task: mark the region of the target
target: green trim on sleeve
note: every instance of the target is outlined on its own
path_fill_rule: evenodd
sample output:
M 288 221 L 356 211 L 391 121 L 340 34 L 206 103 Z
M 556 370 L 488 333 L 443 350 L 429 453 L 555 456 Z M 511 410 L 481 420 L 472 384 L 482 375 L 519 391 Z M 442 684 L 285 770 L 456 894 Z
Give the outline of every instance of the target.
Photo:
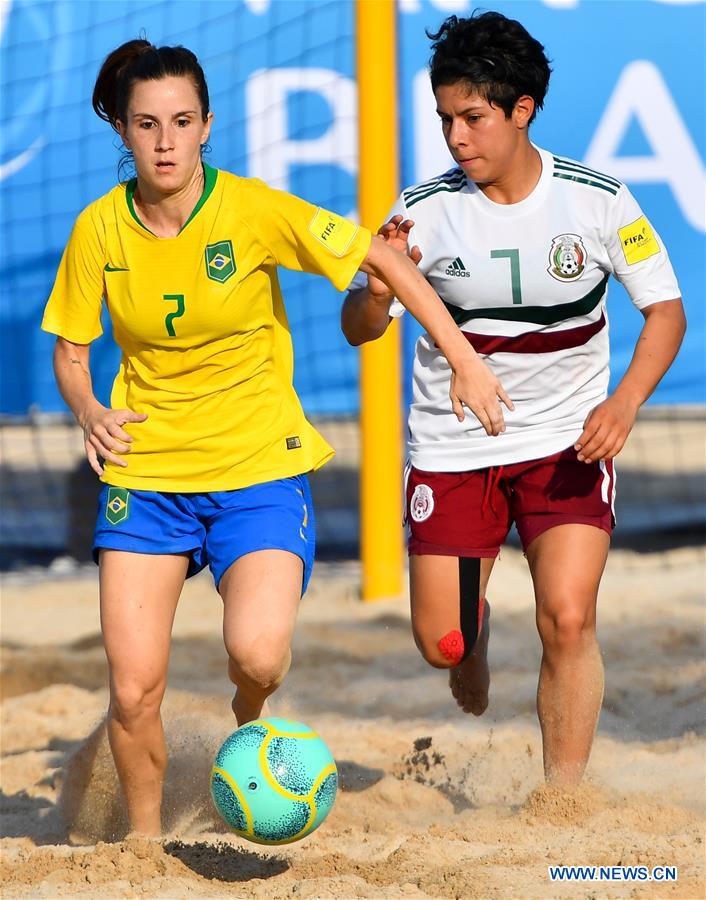
M 608 192 L 613 195 L 617 195 L 618 190 L 596 180 L 580 176 L 577 174 L 569 174 L 558 172 L 554 172 L 553 177 L 601 189 Z
M 450 184 L 463 183 L 465 180 L 465 174 L 459 167 L 453 170 L 435 178 L 408 189 L 403 192 L 405 202 L 410 201 L 422 194 L 426 194 L 427 191 L 434 190 L 443 184 Z
M 555 169 L 577 173 L 599 181 L 606 182 L 612 186 L 619 189 L 622 185 L 619 181 L 611 176 L 606 175 L 574 161 L 555 156 L 553 156 Z
M 427 198 L 437 193 L 444 192 L 459 192 L 465 187 L 465 182 L 460 182 L 456 184 L 445 184 L 441 183 L 437 186 L 426 193 L 417 196 L 406 201 L 406 205 L 408 209 L 418 202 Z

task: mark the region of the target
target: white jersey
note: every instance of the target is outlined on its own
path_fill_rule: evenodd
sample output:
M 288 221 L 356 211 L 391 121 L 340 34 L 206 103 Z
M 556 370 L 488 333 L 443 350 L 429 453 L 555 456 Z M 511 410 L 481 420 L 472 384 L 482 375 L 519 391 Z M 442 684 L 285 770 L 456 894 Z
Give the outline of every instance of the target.
M 638 309 L 681 296 L 665 247 L 627 188 L 615 179 L 590 170 L 582 164 L 539 150 L 543 169 L 538 183 L 528 198 L 508 206 L 493 202 L 458 168 L 404 191 L 391 211 L 416 222 L 410 234 L 410 247 L 418 244 L 423 256 L 419 267 L 444 302 L 469 341 L 500 380 L 515 406 L 514 411 L 503 409 L 507 432 L 489 437 L 470 410 L 460 424 L 452 411 L 449 397 L 450 366 L 427 333 L 416 344 L 413 378 L 413 400 L 409 417 L 409 453 L 414 467 L 430 471 L 463 471 L 541 458 L 571 446 L 581 433 L 588 413 L 606 397 L 609 378 L 609 345 L 606 307 L 607 283 L 611 272 L 620 280 Z M 366 276 L 359 272 L 350 288 L 366 287 Z M 401 315 L 405 309 L 395 300 L 390 315 Z

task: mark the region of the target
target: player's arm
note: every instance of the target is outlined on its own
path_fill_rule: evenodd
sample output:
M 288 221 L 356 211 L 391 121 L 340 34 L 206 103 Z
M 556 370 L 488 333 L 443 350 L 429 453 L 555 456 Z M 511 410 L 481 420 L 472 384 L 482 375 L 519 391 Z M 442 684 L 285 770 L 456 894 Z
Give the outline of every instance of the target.
M 686 323 L 678 284 L 662 239 L 646 217 L 627 187 L 623 185 L 614 200 L 606 218 L 606 228 L 603 238 L 613 272 L 645 319 L 630 365 L 612 395 L 591 412 L 575 445 L 579 458 L 588 463 L 612 458 L 620 452 L 633 426 L 640 407 L 649 397 L 675 358 L 685 332 Z
M 575 446 L 578 451 L 578 459 L 588 463 L 612 458 L 620 452 L 633 426 L 640 407 L 649 397 L 676 357 L 686 330 L 686 319 L 681 298 L 651 304 L 641 310 L 645 321 L 639 336 L 631 362 L 613 394 L 591 412 L 585 423 L 583 431 Z
M 376 340 L 384 334 L 391 320 L 389 312 L 393 298 L 391 294 L 389 299 L 377 299 L 371 292 L 368 287 L 362 289 L 349 291 L 344 301 L 341 313 L 341 324 L 342 330 L 349 344 L 353 346 L 359 346 L 364 343 Z
M 89 365 L 90 345 L 73 343 L 59 336 L 56 341 L 54 353 L 54 371 L 58 387 L 62 397 L 73 413 L 83 431 L 86 454 L 92 468 L 99 476 L 104 473 L 99 457 L 125 468 L 128 463 L 119 455 L 129 453 L 132 437 L 121 427 L 128 422 L 144 422 L 148 417 L 128 410 L 112 410 L 101 405 L 94 395 Z
M 459 421 L 464 419 L 463 404 L 472 410 L 488 434 L 499 435 L 505 428 L 499 399 L 512 409 L 512 404 L 499 381 L 478 356 L 459 330 L 438 296 L 408 256 L 390 247 L 382 236 L 373 236 L 353 223 L 325 210 L 315 208 L 299 198 L 279 192 L 253 181 L 247 189 L 259 193 L 259 203 L 250 205 L 255 211 L 248 221 L 248 227 L 262 244 L 276 264 L 290 269 L 307 271 L 326 276 L 337 289 L 349 285 L 354 271 L 359 270 L 384 282 L 388 289 L 425 328 L 447 359 L 452 369 L 450 396 L 452 408 Z
M 382 337 L 391 319 L 389 312 L 394 296 L 385 282 L 369 274 L 367 287 L 350 291 L 344 301 L 341 316 L 342 331 L 350 344 L 355 346 Z M 403 219 L 403 215 L 395 215 L 377 233 L 392 247 L 403 252 L 408 252 L 409 233 L 414 224 L 413 220 Z M 414 245 L 408 255 L 414 264 L 418 265 L 422 257 L 419 247 Z
M 446 358 L 452 370 L 450 397 L 453 410 L 460 422 L 464 419 L 463 405 L 467 406 L 474 413 L 489 435 L 499 435 L 505 428 L 500 400 L 512 411 L 513 404 L 498 379 L 484 363 L 466 339 L 429 283 L 410 259 L 404 254 L 394 249 L 380 236 L 373 236 L 370 248 L 360 267 L 362 271 L 385 283 L 390 291 L 424 327 Z

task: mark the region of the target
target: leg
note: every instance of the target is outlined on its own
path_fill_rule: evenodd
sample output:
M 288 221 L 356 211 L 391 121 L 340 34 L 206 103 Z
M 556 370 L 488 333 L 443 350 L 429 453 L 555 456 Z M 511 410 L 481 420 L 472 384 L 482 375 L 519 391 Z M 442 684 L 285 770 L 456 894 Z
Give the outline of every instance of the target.
M 107 726 L 109 739 L 119 777 L 125 796 L 132 830 L 154 836 L 161 834 L 160 811 L 163 779 L 167 758 L 160 713 L 160 708 L 166 685 L 171 630 L 177 603 L 187 571 L 188 559 L 185 555 L 155 555 L 103 549 L 100 553 L 100 594 L 101 622 L 110 675 L 110 703 Z
M 229 658 L 229 676 L 237 688 L 232 707 L 239 726 L 259 717 L 266 699 L 282 682 L 291 664 L 290 646 L 301 596 L 304 567 L 301 558 L 286 550 L 266 549 L 245 554 L 230 566 L 220 581 L 219 588 L 224 604 L 224 639 Z
M 461 627 L 460 611 L 462 599 L 458 557 L 429 555 L 410 555 L 410 576 L 412 623 L 415 641 L 425 659 L 436 668 L 451 668 L 449 680 L 452 693 L 460 707 L 466 712 L 481 715 L 488 706 L 489 673 L 487 661 L 487 651 L 489 631 L 489 605 L 484 603 L 483 627 L 470 654 L 458 666 L 449 660 L 439 647 L 439 642 L 444 636 Z M 480 569 L 479 598 L 484 598 L 495 558 L 481 558 Z
M 607 557 L 610 539 L 608 534 L 600 528 L 581 524 L 568 524 L 551 528 L 533 540 L 526 550 L 535 590 L 537 625 L 543 647 L 537 698 L 537 707 L 543 739 L 544 770 L 547 780 L 563 787 L 572 787 L 581 780 L 591 749 L 603 697 L 603 665 L 595 634 L 597 593 Z

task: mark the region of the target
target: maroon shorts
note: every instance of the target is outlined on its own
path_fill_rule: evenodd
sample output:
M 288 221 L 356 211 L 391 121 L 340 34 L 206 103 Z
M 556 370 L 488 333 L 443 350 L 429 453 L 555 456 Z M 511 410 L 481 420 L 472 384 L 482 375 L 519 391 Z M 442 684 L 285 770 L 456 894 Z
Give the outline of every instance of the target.
M 514 521 L 525 549 L 538 536 L 552 527 L 563 524 L 588 524 L 603 529 L 610 535 L 615 523 L 613 509 L 615 490 L 615 474 L 612 460 L 590 464 L 578 462 L 575 449 L 571 448 L 544 458 L 465 472 L 427 472 L 411 468 L 406 488 L 406 518 L 410 528 L 409 555 L 436 555 L 496 557 Z

